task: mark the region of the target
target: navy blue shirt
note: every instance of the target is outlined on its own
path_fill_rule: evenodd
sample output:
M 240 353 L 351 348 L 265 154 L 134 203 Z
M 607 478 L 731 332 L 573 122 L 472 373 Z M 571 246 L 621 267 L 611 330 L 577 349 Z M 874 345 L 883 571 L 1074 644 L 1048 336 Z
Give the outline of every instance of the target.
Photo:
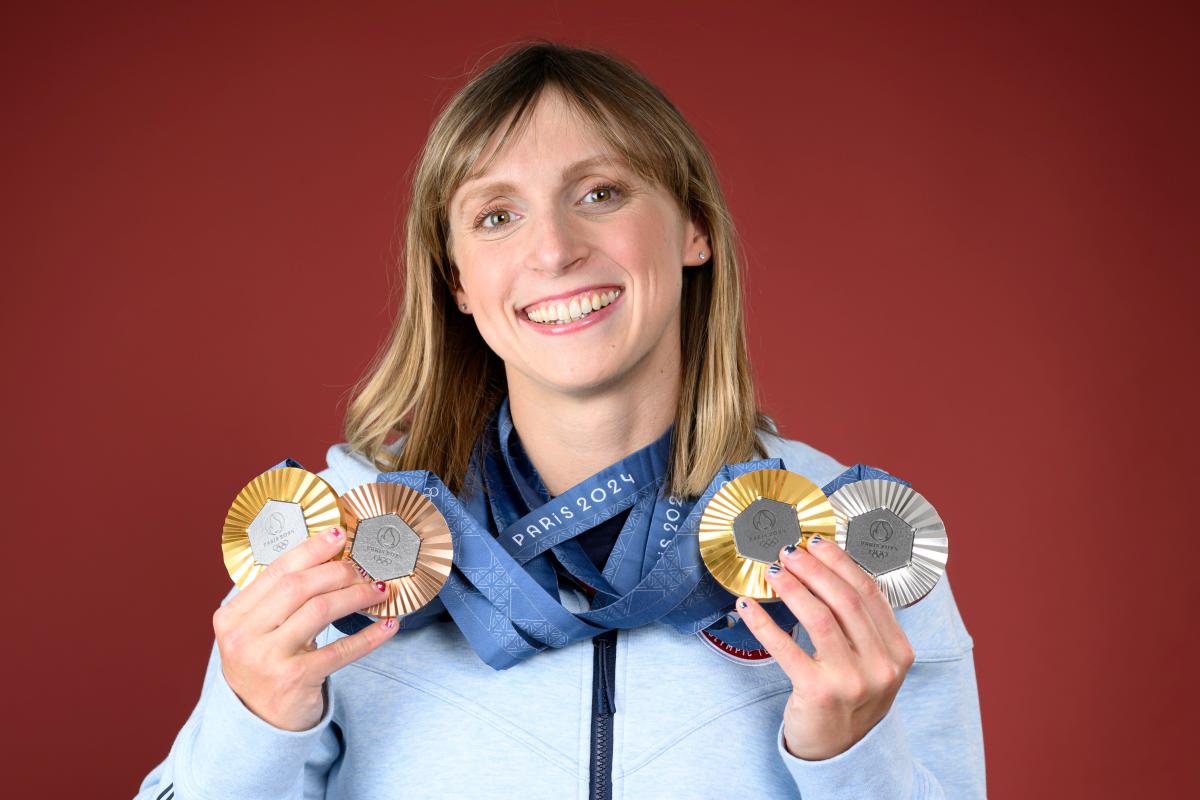
M 602 570 L 613 548 L 623 526 L 629 514 L 628 508 L 603 523 L 575 537 L 597 569 Z

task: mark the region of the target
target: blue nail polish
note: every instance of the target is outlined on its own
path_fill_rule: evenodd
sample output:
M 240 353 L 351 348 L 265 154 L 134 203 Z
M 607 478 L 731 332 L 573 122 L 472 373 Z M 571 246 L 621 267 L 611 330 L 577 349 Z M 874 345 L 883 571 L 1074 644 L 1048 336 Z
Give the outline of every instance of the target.
M 790 555 L 796 551 L 796 546 L 793 544 L 789 544 L 784 548 L 784 552 L 786 555 Z
M 775 575 L 775 574 L 779 573 L 781 568 L 779 564 L 773 564 L 768 567 L 767 573 L 771 575 Z
M 740 608 L 744 609 L 747 608 L 747 604 L 745 600 L 740 600 L 738 604 Z
M 824 542 L 823 538 L 818 534 L 814 534 L 809 541 L 810 546 L 814 544 L 820 544 Z

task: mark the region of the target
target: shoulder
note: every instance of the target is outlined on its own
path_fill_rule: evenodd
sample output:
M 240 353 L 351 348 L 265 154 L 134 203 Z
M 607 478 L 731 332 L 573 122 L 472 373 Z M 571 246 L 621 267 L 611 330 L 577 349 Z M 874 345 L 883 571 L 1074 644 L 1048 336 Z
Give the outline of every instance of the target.
M 819 450 L 804 442 L 786 438 L 760 430 L 759 438 L 767 450 L 768 457 L 781 459 L 785 468 L 804 476 L 819 486 L 823 486 L 849 468 L 831 455 Z
M 352 450 L 347 443 L 342 442 L 330 446 L 326 453 L 327 468 L 318 473 L 320 477 L 327 481 L 339 495 L 363 484 L 375 481 L 381 472 L 362 452 Z M 399 448 L 400 442 L 398 441 L 384 448 L 393 453 Z
M 759 437 L 767 451 L 768 457 L 781 459 L 787 469 L 800 474 L 819 485 L 824 485 L 848 468 L 834 457 L 798 440 L 792 440 L 766 432 L 760 432 Z M 376 479 L 380 471 L 363 453 L 351 450 L 347 443 L 341 442 L 329 447 L 326 454 L 327 468 L 320 472 L 320 476 L 331 484 L 339 494 Z M 389 452 L 396 453 L 402 444 L 402 440 L 398 440 L 387 447 Z

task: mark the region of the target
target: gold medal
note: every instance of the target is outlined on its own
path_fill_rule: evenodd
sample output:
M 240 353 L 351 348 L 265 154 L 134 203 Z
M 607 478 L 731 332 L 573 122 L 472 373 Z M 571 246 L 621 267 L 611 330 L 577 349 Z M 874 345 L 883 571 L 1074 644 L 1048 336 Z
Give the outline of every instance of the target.
M 439 593 L 451 570 L 453 551 L 451 532 L 443 515 L 426 496 L 408 487 L 394 483 L 367 483 L 354 488 L 337 499 L 347 530 L 347 554 L 374 580 L 383 581 L 387 587 L 386 599 L 363 610 L 370 615 L 388 617 L 402 616 L 425 606 Z
M 766 568 L 778 560 L 780 549 L 789 544 L 806 547 L 810 537 L 816 533 L 831 539 L 835 531 L 835 516 L 827 497 L 818 486 L 799 474 L 779 469 L 763 469 L 745 474 L 726 483 L 705 506 L 699 525 L 699 545 L 702 558 L 713 577 L 729 592 L 759 600 L 774 600 L 780 598 L 765 578 Z
M 242 589 L 251 583 L 271 561 L 312 536 L 338 524 L 340 520 L 336 494 L 330 485 L 318 476 L 305 470 L 291 467 L 281 467 L 266 471 L 247 484 L 237 495 L 226 515 L 222 536 L 222 550 L 226 567 L 235 584 Z
M 886 479 L 868 479 L 846 484 L 829 496 L 836 518 L 836 542 L 871 575 L 884 592 L 893 608 L 907 607 L 915 603 L 931 591 L 945 570 L 948 557 L 948 539 L 944 525 L 936 510 L 921 494 L 902 484 Z

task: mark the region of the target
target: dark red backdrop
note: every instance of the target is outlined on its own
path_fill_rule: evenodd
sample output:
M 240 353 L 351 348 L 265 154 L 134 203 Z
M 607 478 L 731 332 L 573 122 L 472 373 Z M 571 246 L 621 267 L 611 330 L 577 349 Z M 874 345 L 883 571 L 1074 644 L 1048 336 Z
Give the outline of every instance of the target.
M 910 478 L 938 505 L 955 542 L 950 571 L 976 651 L 991 791 L 995 797 L 1178 796 L 1195 788 L 1195 698 L 1197 581 L 1181 571 L 1199 555 L 1188 504 L 1195 479 L 1197 128 L 1191 19 L 1142 5 L 1079 13 L 1038 7 L 966 12 L 955 4 L 922 13 L 715 3 L 656 4 L 525 3 L 454 3 L 441 12 L 391 3 L 343 14 L 295 4 L 103 11 L 84 5 L 4 12 L 3 195 L 6 540 L 3 779 L 9 796 L 78 796 L 127 796 L 168 747 L 195 700 L 211 637 L 210 614 L 227 587 L 216 538 L 229 499 L 253 471 L 287 454 L 319 467 L 326 446 L 337 439 L 345 393 L 385 334 L 393 307 L 392 250 L 407 174 L 434 114 L 476 60 L 510 41 L 535 36 L 610 48 L 632 60 L 670 95 L 711 146 L 748 252 L 751 340 L 763 401 L 787 431 L 849 463 L 866 460 Z

